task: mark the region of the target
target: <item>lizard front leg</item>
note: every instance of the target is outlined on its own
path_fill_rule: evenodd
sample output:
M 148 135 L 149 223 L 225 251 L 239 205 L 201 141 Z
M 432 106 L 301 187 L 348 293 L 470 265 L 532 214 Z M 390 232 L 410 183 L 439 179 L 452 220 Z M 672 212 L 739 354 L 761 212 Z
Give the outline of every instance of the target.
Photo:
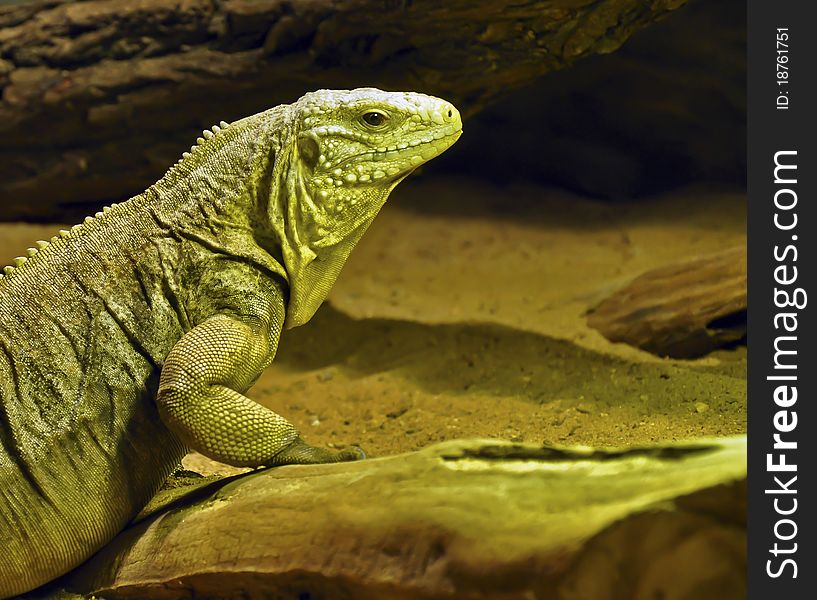
M 262 319 L 216 315 L 190 330 L 175 345 L 168 355 L 162 369 L 157 397 L 159 413 L 164 423 L 188 446 L 215 460 L 237 466 L 253 466 L 300 463 L 319 463 L 353 460 L 364 457 L 361 449 L 351 448 L 338 453 L 308 445 L 300 437 L 294 426 L 281 416 L 246 397 L 244 393 L 271 362 L 276 350 L 280 327 L 277 318 L 266 324 Z

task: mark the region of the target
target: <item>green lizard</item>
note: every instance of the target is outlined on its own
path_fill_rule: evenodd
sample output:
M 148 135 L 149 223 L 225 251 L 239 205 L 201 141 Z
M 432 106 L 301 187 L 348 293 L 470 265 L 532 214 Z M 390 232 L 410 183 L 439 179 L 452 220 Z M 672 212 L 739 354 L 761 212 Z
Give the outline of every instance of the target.
M 461 134 L 461 116 L 450 103 L 423 94 L 359 90 L 310 92 L 297 101 L 209 130 L 162 179 L 138 196 L 106 209 L 15 260 L 0 279 L 0 598 L 27 591 L 72 569 L 112 539 L 152 497 L 189 448 L 231 465 L 253 466 L 354 460 L 364 455 L 355 447 L 337 453 L 306 444 L 288 421 L 244 395 L 273 359 L 281 330 L 305 324 L 326 297 L 347 258 L 395 186 L 418 166 L 445 151 Z

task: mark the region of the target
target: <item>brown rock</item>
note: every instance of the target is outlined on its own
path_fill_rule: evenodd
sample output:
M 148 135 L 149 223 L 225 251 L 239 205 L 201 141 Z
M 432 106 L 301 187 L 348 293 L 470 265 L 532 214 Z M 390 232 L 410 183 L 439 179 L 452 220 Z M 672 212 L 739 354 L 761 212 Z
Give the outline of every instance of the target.
M 97 0 L 86 2 L 53 1 L 0 7 L 0 87 L 0 195 L 4 218 L 72 220 L 96 209 L 99 203 L 124 199 L 145 189 L 175 160 L 202 128 L 223 119 L 229 121 L 299 97 L 306 91 L 321 87 L 349 88 L 366 85 L 422 91 L 446 97 L 470 115 L 507 92 L 585 56 L 614 51 L 630 34 L 682 5 L 686 0 L 554 0 L 549 2 L 497 0 L 414 1 L 320 0 L 305 2 L 227 0 L 215 3 L 204 0 Z
M 677 263 L 645 273 L 598 305 L 588 316 L 588 324 L 613 342 L 624 342 L 662 356 L 678 358 L 693 358 L 742 339 L 746 332 L 747 293 L 746 288 L 746 246 L 741 246 L 713 255 Z

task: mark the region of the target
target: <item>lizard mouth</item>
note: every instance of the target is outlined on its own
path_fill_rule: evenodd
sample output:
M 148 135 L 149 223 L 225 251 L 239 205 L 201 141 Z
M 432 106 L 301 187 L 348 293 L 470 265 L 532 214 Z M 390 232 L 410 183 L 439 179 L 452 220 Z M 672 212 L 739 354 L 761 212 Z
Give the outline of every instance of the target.
M 418 138 L 410 142 L 395 145 L 383 148 L 373 148 L 354 154 L 352 154 L 340 160 L 336 160 L 335 163 L 339 163 L 362 159 L 369 156 L 371 160 L 375 160 L 385 157 L 401 156 L 401 155 L 415 151 L 419 148 L 424 148 L 430 145 L 445 145 L 446 148 L 455 142 L 461 135 L 463 131 L 461 127 L 454 129 L 443 130 L 422 138 Z M 352 141 L 359 142 L 360 138 L 347 132 L 343 132 L 338 136 Z
M 316 174 L 319 179 L 341 177 L 336 172 L 340 166 L 343 172 L 348 172 L 357 176 L 349 180 L 349 185 L 363 184 L 372 181 L 399 181 L 423 164 L 440 155 L 453 145 L 462 134 L 462 127 L 437 130 L 411 141 L 387 147 L 373 147 L 341 158 L 336 156 L 331 166 L 327 165 Z M 349 140 L 360 141 L 359 138 L 349 136 Z
M 416 143 L 410 143 L 403 147 L 396 146 L 384 149 L 373 149 L 358 154 L 351 158 L 351 160 L 366 160 L 365 156 L 372 161 L 387 161 L 393 158 L 401 158 L 407 156 L 419 155 L 423 160 L 417 164 L 428 161 L 446 150 L 457 141 L 462 134 L 462 128 L 434 137 L 417 140 Z M 435 150 L 432 154 L 427 152 L 431 147 Z

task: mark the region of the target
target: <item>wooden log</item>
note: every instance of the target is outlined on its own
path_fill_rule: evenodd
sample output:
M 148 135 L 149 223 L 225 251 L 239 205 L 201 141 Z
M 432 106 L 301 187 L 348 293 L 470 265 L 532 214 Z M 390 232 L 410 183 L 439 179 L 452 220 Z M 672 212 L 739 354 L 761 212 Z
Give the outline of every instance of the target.
M 487 599 L 694 598 L 698 600 L 741 598 L 745 593 L 745 436 L 621 450 L 553 448 L 486 440 L 450 441 L 404 455 L 344 464 L 276 468 L 223 480 L 216 487 L 196 489 L 197 501 L 179 504 L 131 527 L 87 563 L 59 583 L 71 592 L 112 599 L 244 598 L 396 600 Z
M 221 0 L 95 0 L 75 2 L 48 0 L 38 3 L 0 7 L 0 218 L 71 221 L 97 209 L 99 203 L 122 200 L 152 184 L 204 128 L 223 119 L 229 121 L 299 97 L 303 92 L 322 87 L 346 88 L 364 86 L 423 91 L 448 98 L 470 115 L 507 92 L 582 57 L 616 50 L 633 32 L 684 4 L 686 0 L 458 0 L 441 3 L 436 0 Z
M 658 355 L 679 358 L 694 358 L 705 354 L 717 348 L 738 342 L 746 336 L 747 291 L 746 246 L 740 246 L 713 255 L 677 263 L 651 271 L 640 276 L 602 302 L 588 314 L 588 324 L 612 341 L 627 343 Z

